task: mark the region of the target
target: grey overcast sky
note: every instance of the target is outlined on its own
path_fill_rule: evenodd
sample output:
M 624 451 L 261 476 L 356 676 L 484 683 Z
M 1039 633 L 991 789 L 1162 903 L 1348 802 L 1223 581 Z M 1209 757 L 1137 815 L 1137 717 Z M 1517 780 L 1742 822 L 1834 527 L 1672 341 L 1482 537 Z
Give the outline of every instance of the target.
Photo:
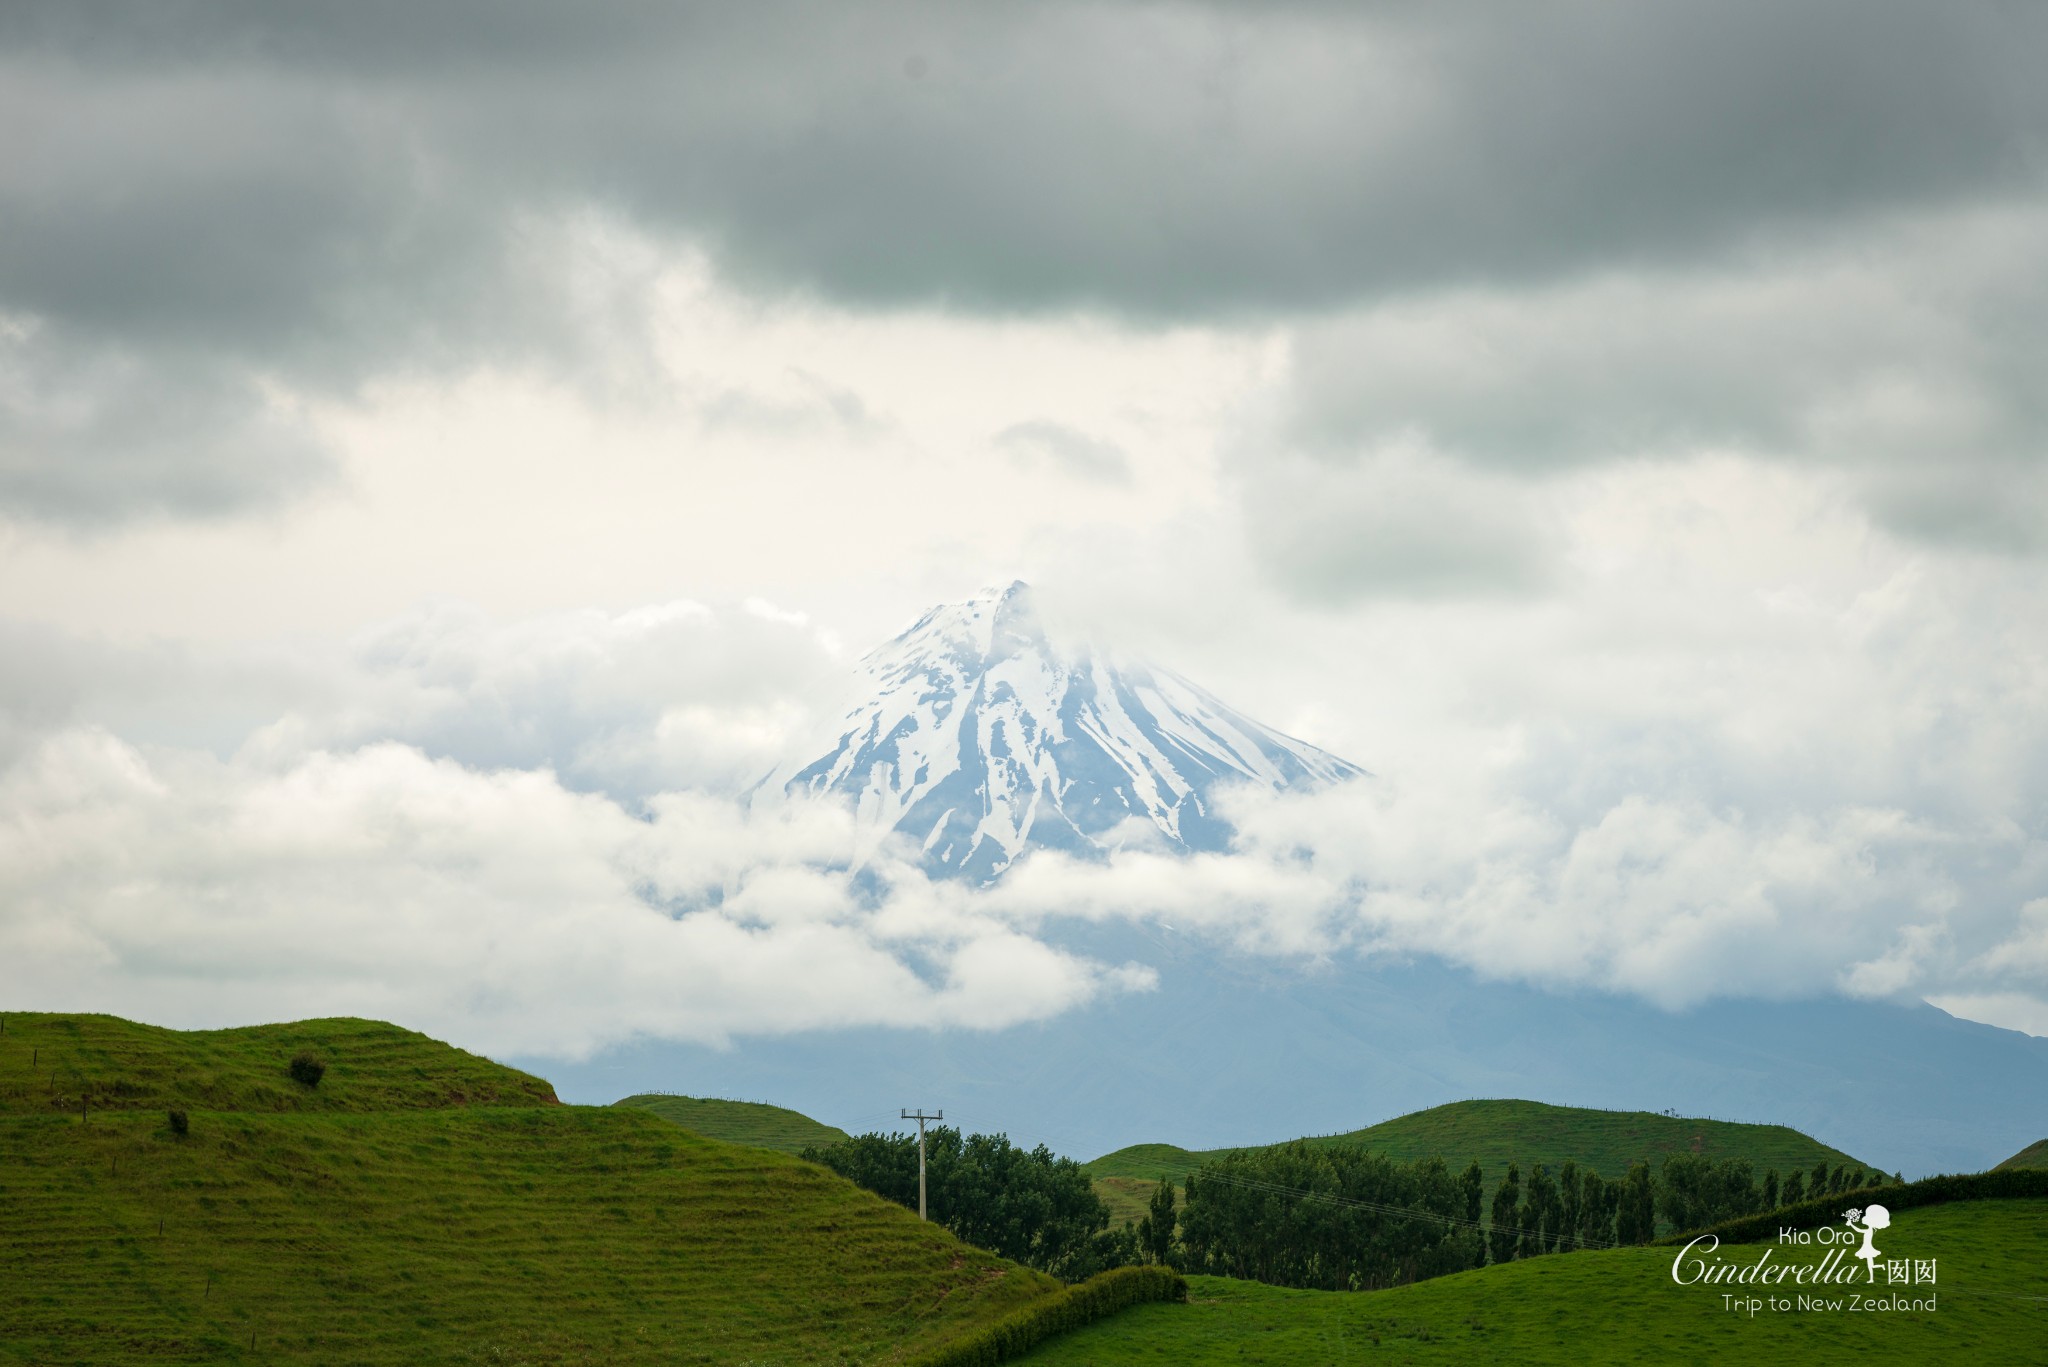
M 1198 922 L 1258 953 L 1431 953 L 1484 973 L 1682 1002 L 1718 995 L 1925 997 L 1974 1018 L 2048 1034 L 2048 50 L 2048 8 L 2020 3 L 727 5 L 14 1 L 0 18 L 0 991 L 182 1024 L 329 1008 L 388 1015 L 501 1051 L 877 1023 L 996 1027 L 1149 981 L 1057 948 L 1060 909 Z M 901 881 L 874 907 L 829 872 L 843 830 L 749 817 L 730 796 L 804 734 L 851 658 L 931 604 L 1021 574 L 1071 627 L 1175 666 L 1251 712 L 1372 768 L 1371 786 L 1243 815 L 1248 838 L 1226 870 L 1045 868 L 997 898 Z M 707 886 L 743 890 L 714 915 L 662 916 Z M 310 925 L 328 928 L 326 959 L 295 958 Z

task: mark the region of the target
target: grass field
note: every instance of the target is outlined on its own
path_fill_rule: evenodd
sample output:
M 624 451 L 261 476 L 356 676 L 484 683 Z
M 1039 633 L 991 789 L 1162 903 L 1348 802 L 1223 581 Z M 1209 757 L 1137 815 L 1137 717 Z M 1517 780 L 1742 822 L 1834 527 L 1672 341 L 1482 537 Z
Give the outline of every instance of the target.
M 824 1124 L 796 1111 L 763 1103 L 643 1093 L 614 1102 L 615 1106 L 645 1109 L 708 1138 L 795 1154 L 810 1146 L 825 1147 L 849 1138 L 843 1130 Z
M 1311 1138 L 1311 1144 L 1362 1147 L 1405 1162 L 1441 1155 L 1455 1170 L 1479 1160 L 1490 1188 L 1514 1161 L 1526 1172 L 1537 1161 L 1555 1168 L 1568 1158 L 1614 1179 L 1623 1175 L 1631 1163 L 1646 1159 L 1654 1168 L 1667 1153 L 1698 1152 L 1710 1158 L 1746 1157 L 1758 1172 L 1808 1170 L 1821 1161 L 1874 1171 L 1875 1167 L 1788 1127 L 1556 1106 L 1521 1100 L 1479 1100 L 1453 1103 L 1398 1117 L 1358 1131 Z M 1189 1151 L 1166 1144 L 1142 1144 L 1115 1151 L 1083 1165 L 1095 1179 L 1136 1179 L 1148 1185 L 1167 1175 L 1179 1183 L 1190 1169 L 1234 1150 Z
M 703 1139 L 637 1107 L 561 1107 L 542 1082 L 390 1026 L 339 1021 L 182 1035 L 98 1017 L 9 1016 L 0 1039 L 0 1244 L 9 1262 L 0 1290 L 0 1363 L 888 1363 L 904 1358 L 1055 1291 L 1052 1280 L 984 1253 L 814 1166 L 772 1151 Z M 327 1053 L 328 1075 L 309 1090 L 285 1076 L 285 1061 L 309 1041 Z M 191 1132 L 177 1137 L 166 1123 L 165 1103 L 185 1102 Z M 204 1109 L 193 1097 L 239 1102 L 249 1109 Z
M 1724 1288 L 1672 1282 L 1673 1247 L 1605 1250 L 1531 1259 L 1380 1292 L 1346 1293 L 1296 1291 L 1216 1278 L 1195 1277 L 1189 1305 L 1147 1305 L 1065 1337 L 1020 1360 L 1038 1367 L 1271 1364 L 1275 1367 L 1357 1363 L 1587 1367 L 1629 1363 L 1851 1364 L 2048 1363 L 2048 1200 L 1960 1202 L 1899 1212 L 1879 1246 L 1889 1254 L 1937 1260 L 1934 1311 L 1854 1311 L 1845 1294 L 1867 1288 L 1832 1288 L 1823 1299 L 1843 1301 L 1841 1310 L 1763 1310 L 1754 1317 L 1724 1309 Z M 1806 1247 L 1777 1253 L 1775 1261 L 1819 1261 L 1821 1248 Z M 1731 1260 L 1747 1264 L 1763 1249 L 1753 1245 L 1727 1249 Z
M 2035 1169 L 2048 1168 L 2048 1138 L 2031 1145 L 1998 1164 L 1995 1170 L 2026 1169 Z

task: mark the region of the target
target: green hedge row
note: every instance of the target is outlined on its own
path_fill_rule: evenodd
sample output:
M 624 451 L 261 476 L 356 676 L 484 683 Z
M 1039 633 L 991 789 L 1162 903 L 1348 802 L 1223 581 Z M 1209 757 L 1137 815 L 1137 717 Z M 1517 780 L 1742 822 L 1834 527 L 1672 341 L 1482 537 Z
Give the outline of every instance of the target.
M 1893 1211 L 1963 1200 L 2048 1197 L 2048 1169 L 2019 1169 L 1960 1175 L 1942 1175 L 1904 1184 L 1888 1183 L 1813 1199 L 1789 1207 L 1723 1222 L 1707 1229 L 1668 1236 L 1659 1243 L 1679 1245 L 1704 1232 L 1716 1235 L 1725 1243 L 1744 1243 L 1772 1237 L 1782 1228 L 1811 1229 L 1840 1220 L 1846 1210 L 1880 1203 Z
M 950 1343 L 913 1362 L 912 1367 L 992 1367 L 1020 1355 L 1052 1337 L 1083 1326 L 1139 1303 L 1186 1301 L 1188 1288 L 1184 1277 L 1168 1268 L 1152 1264 L 1114 1269 L 1063 1290 Z

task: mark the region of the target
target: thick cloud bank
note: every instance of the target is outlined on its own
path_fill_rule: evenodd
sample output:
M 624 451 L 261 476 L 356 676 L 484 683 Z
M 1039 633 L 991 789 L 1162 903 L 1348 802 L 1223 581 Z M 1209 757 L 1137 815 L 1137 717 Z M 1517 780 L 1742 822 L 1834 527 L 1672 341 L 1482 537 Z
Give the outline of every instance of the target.
M 2028 822 L 2044 741 L 2033 676 L 1996 667 L 2006 644 L 1944 629 L 1927 586 L 1893 582 L 1888 601 L 1863 601 L 1849 640 L 1756 636 L 1701 693 L 1675 693 L 1656 673 L 1700 658 L 1630 640 L 1631 660 L 1602 647 L 1615 692 L 1554 713 L 1550 736 L 1523 736 L 1517 749 L 1404 754 L 1385 776 L 1300 795 L 1239 794 L 1229 812 L 1240 833 L 1230 853 L 1178 859 L 1141 840 L 1104 864 L 1040 853 L 988 890 L 924 878 L 908 849 L 857 862 L 854 824 L 842 808 L 749 795 L 751 778 L 819 714 L 844 661 L 802 617 L 761 604 L 716 610 L 691 603 L 500 622 L 453 606 L 424 610 L 361 634 L 336 658 L 270 664 L 267 689 L 224 687 L 231 663 L 180 678 L 155 650 L 127 660 L 132 673 L 193 694 L 181 711 L 132 712 L 127 739 L 88 717 L 119 713 L 123 653 L 23 635 L 26 680 L 69 669 L 68 712 L 18 684 L 7 695 L 17 741 L 0 774 L 0 990 L 23 1005 L 103 1006 L 182 1025 L 338 1013 L 389 1016 L 495 1052 L 574 1055 L 635 1036 L 706 1041 L 849 1026 L 1001 1029 L 1156 982 L 1152 967 L 1098 962 L 1061 947 L 1079 922 L 1137 922 L 1300 963 L 1322 956 L 1433 956 L 1491 977 L 1616 992 L 1675 1007 L 1723 996 L 1932 998 L 2000 1023 L 2038 1027 L 2048 962 L 2048 842 Z M 196 745 L 270 697 L 286 709 L 227 748 Z M 1954 730 L 1953 668 L 1974 678 L 1970 730 Z M 1654 597 L 1666 610 L 1705 611 L 1666 586 Z M 1811 695 L 1775 691 L 1762 681 L 1804 675 Z
M 544 771 L 476 771 L 390 742 L 268 769 L 181 753 L 152 759 L 99 730 L 55 735 L 0 780 L 0 987 L 16 1003 L 109 1006 L 151 1020 L 193 1025 L 349 1013 L 390 1018 L 490 1051 L 573 1056 L 634 1035 L 700 1041 L 855 1025 L 996 1028 L 1051 1015 L 1104 992 L 1145 988 L 1153 979 L 1142 967 L 1111 968 L 1071 956 L 959 901 L 870 895 L 842 871 L 851 834 L 843 813 L 812 807 L 754 819 L 732 801 L 668 794 L 639 820 L 606 798 L 569 792 Z
M 0 988 L 190 1022 L 334 1009 L 391 1013 L 491 1048 L 578 1050 L 640 1032 L 695 1038 L 862 1023 L 999 1026 L 1146 980 L 1059 949 L 1077 919 L 1162 921 L 1276 956 L 1435 954 L 1484 973 L 1684 1003 L 1719 994 L 1924 996 L 1987 1021 L 2048 1029 L 2048 579 L 2048 179 L 2048 9 L 1987 0 L 1690 5 L 966 4 L 379 2 L 319 7 L 16 0 L 0 8 Z M 930 884 L 888 860 L 852 873 L 836 818 L 739 800 L 823 714 L 847 656 L 830 632 L 778 608 L 664 601 L 676 593 L 797 600 L 864 646 L 932 603 L 1022 573 L 1125 648 L 1385 777 L 1367 785 L 1243 809 L 1240 848 L 1213 860 L 1035 861 L 990 892 Z

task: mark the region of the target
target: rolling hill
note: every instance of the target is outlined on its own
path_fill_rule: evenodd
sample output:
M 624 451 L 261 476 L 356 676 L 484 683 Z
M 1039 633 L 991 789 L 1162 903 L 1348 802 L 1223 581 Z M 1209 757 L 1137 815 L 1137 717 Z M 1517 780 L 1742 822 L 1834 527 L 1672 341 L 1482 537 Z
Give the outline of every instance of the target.
M 0 1288 L 0 1362 L 676 1363 L 905 1361 L 1057 1294 L 1056 1282 L 988 1254 L 809 1163 L 695 1135 L 639 1107 L 563 1107 L 542 1081 L 386 1024 L 341 1020 L 184 1034 L 97 1016 L 9 1015 L 0 1031 L 0 1242 L 11 1262 Z M 323 1054 L 328 1070 L 314 1088 L 291 1080 L 286 1065 L 304 1047 Z M 189 1133 L 175 1133 L 168 1110 L 185 1111 Z
M 1512 1161 L 1526 1170 L 1539 1161 L 1554 1169 L 1569 1158 L 1616 1179 L 1639 1159 L 1656 1166 L 1667 1153 L 1698 1152 L 1710 1158 L 1747 1158 L 1758 1171 L 1807 1169 L 1822 1161 L 1875 1172 L 1877 1168 L 1788 1127 L 1558 1106 L 1523 1100 L 1477 1100 L 1452 1103 L 1405 1115 L 1359 1130 L 1311 1138 L 1313 1144 L 1367 1148 L 1404 1162 L 1442 1155 L 1455 1169 L 1477 1159 L 1491 1188 Z M 1084 1164 L 1118 1220 L 1140 1218 L 1146 1198 L 1162 1176 L 1180 1183 L 1191 1169 L 1236 1150 L 1189 1151 L 1163 1142 L 1128 1146 Z
M 849 1138 L 845 1132 L 796 1111 L 764 1103 L 658 1094 L 641 1094 L 621 1099 L 613 1105 L 647 1110 L 706 1137 L 796 1155 L 809 1146 L 825 1147 Z

